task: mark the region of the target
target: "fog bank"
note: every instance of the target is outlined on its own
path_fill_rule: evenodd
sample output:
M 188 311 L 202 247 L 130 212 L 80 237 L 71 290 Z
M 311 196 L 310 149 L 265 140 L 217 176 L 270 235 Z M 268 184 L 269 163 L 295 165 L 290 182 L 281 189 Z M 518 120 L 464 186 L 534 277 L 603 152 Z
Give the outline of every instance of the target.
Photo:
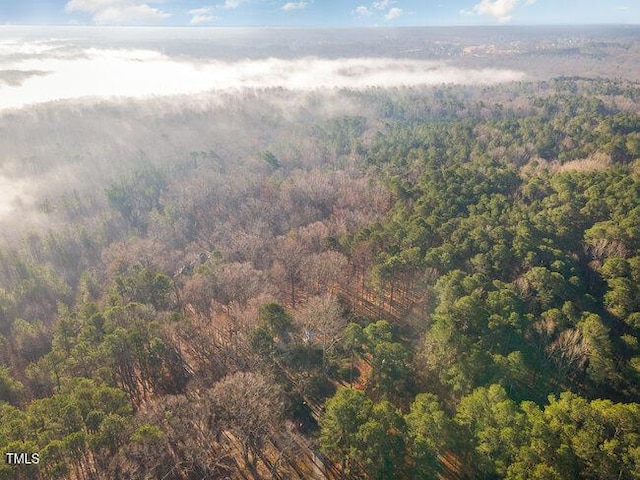
M 80 47 L 69 40 L 32 41 L 0 40 L 0 81 L 0 109 L 7 109 L 66 99 L 90 98 L 99 99 L 122 97 L 127 98 L 141 98 L 245 89 L 282 88 L 299 91 L 341 88 L 355 89 L 448 84 L 490 84 L 521 80 L 526 76 L 517 70 L 488 68 L 478 69 L 457 67 L 441 61 L 385 58 L 324 58 L 318 57 L 221 60 L 209 58 L 201 59 L 168 55 L 157 50 L 133 48 Z

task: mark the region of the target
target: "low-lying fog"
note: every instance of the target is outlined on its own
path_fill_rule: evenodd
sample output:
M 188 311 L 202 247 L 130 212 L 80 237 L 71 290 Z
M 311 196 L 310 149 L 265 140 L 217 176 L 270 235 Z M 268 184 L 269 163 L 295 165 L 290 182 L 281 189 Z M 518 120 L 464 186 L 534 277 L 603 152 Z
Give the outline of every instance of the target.
M 394 87 L 450 83 L 457 84 L 490 84 L 524 79 L 524 73 L 512 70 L 484 68 L 480 69 L 462 68 L 444 62 L 413 59 L 351 57 L 347 58 L 325 58 L 304 56 L 300 58 L 270 58 L 225 60 L 167 55 L 159 50 L 132 48 L 113 48 L 81 44 L 76 40 L 45 40 L 0 38 L 0 109 L 16 108 L 55 100 L 90 97 L 143 97 L 199 93 L 211 91 L 280 87 L 293 90 L 310 90 L 332 88 Z
M 282 96 L 265 115 L 281 115 L 297 107 L 295 98 L 314 92 L 329 92 L 337 90 L 449 84 L 491 84 L 525 79 L 523 72 L 504 68 L 470 68 L 430 56 L 394 55 L 413 41 L 406 31 L 401 39 L 392 31 L 347 32 L 304 32 L 231 29 L 222 30 L 71 28 L 32 29 L 0 26 L 0 133 L 4 139 L 0 149 L 0 216 L 29 207 L 47 192 L 60 191 L 67 182 L 74 186 L 82 176 L 96 183 L 102 174 L 105 181 L 135 156 L 184 155 L 199 149 L 231 149 L 223 143 L 234 143 L 233 155 L 260 142 L 255 138 L 263 127 L 251 125 L 239 112 L 235 117 L 228 113 L 234 95 L 241 96 L 254 90 L 284 89 L 292 94 Z M 333 101 L 332 107 L 337 114 L 346 114 L 350 106 Z
M 427 88 L 443 84 L 486 85 L 542 78 L 581 71 L 597 75 L 597 68 L 609 71 L 611 61 L 622 71 L 635 72 L 637 41 L 637 30 L 543 29 L 520 28 L 362 29 L 325 30 L 50 27 L 44 28 L 0 27 L 0 200 L 0 220 L 12 211 L 18 216 L 45 197 L 70 188 L 98 188 L 128 169 L 137 157 L 167 164 L 192 152 L 213 150 L 234 160 L 271 146 L 274 139 L 283 139 L 299 123 L 314 116 L 363 115 L 362 107 L 339 92 L 398 87 Z M 271 94 L 254 98 L 253 94 L 270 90 Z

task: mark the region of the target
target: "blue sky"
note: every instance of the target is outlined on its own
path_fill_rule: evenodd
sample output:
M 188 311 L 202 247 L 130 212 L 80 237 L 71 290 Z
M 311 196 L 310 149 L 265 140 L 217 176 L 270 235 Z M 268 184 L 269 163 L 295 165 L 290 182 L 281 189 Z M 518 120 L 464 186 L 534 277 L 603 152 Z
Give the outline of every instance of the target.
M 0 0 L 0 24 L 30 25 L 37 24 L 125 25 L 262 26 L 308 26 L 333 27 L 387 25 L 393 26 L 448 25 L 549 24 L 640 24 L 640 0 L 360 0 Z

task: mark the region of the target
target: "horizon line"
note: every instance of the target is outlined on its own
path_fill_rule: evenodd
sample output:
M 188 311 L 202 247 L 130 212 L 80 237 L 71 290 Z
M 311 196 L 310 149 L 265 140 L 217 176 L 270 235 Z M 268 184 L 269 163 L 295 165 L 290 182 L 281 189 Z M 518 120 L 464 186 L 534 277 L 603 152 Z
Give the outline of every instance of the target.
M 233 29 L 237 28 L 250 29 L 307 29 L 311 28 L 320 29 L 390 29 L 413 28 L 493 28 L 528 27 L 538 28 L 543 27 L 640 27 L 640 22 L 636 23 L 521 23 L 499 24 L 438 24 L 416 25 L 259 25 L 192 25 L 188 24 L 180 25 L 156 25 L 152 24 L 144 25 L 121 25 L 115 24 L 107 25 L 85 24 L 11 24 L 0 24 L 0 28 L 47 27 L 92 28 L 166 28 L 207 29 Z

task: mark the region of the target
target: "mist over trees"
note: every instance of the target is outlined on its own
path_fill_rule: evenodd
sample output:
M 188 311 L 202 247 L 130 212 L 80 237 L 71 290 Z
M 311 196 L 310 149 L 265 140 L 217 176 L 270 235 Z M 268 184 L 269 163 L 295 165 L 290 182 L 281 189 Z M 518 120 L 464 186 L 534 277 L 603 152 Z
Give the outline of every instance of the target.
M 64 102 L 1 114 L 0 130 L 22 132 L 3 141 L 1 176 L 19 181 L 21 202 L 13 202 L 0 219 L 0 452 L 39 452 L 38 465 L 16 466 L 0 463 L 0 478 L 169 478 L 447 478 L 632 479 L 640 476 L 640 214 L 640 114 L 636 81 L 562 77 L 494 86 L 454 86 L 294 92 L 278 89 L 124 102 Z

